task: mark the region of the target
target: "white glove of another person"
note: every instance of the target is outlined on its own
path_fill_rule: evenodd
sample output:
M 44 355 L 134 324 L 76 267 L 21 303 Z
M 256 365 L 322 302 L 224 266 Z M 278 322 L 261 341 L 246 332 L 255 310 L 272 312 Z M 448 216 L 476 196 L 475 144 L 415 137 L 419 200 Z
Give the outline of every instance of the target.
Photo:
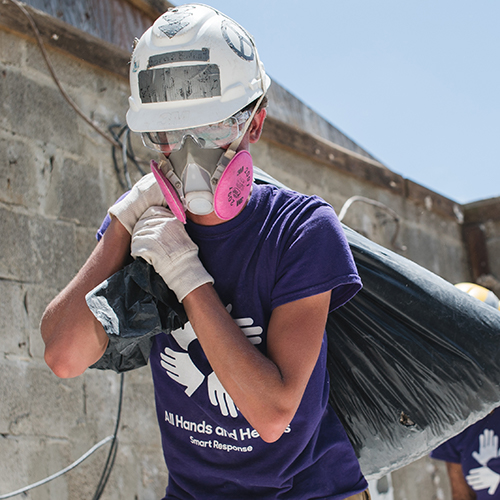
M 182 222 L 175 217 L 170 210 L 160 206 L 154 206 L 147 209 L 134 227 L 132 235 L 131 253 L 134 258 L 141 257 L 153 266 L 158 274 L 162 277 L 167 285 L 176 295 L 180 303 L 193 290 L 206 283 L 213 283 L 214 281 L 211 275 L 206 271 L 198 257 L 198 247 L 191 239 L 187 233 Z
M 152 173 L 144 176 L 134 185 L 129 193 L 121 200 L 108 209 L 108 213 L 118 219 L 131 235 L 135 225 L 139 219 L 148 208 L 152 206 L 166 206 L 166 201 L 160 187 Z

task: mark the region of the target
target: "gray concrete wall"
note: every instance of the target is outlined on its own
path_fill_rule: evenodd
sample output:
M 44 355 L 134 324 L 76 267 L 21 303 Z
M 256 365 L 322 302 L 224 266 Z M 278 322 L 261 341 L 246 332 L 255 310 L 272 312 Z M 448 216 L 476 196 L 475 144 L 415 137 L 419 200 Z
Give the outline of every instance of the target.
M 1 104 L 0 123 L 0 284 L 4 305 L 0 312 L 0 377 L 0 495 L 42 479 L 66 466 L 114 430 L 120 379 L 116 374 L 89 370 L 77 379 L 58 380 L 45 365 L 38 325 L 45 306 L 72 278 L 95 246 L 95 232 L 108 207 L 122 191 L 112 164 L 110 144 L 82 121 L 62 98 L 46 68 L 37 46 L 26 31 L 11 31 L 10 27 L 0 23 L 0 100 Z M 256 164 L 295 190 L 322 195 L 339 213 L 345 201 L 355 195 L 377 200 L 397 213 L 400 219 L 397 240 L 392 244 L 396 224 L 387 210 L 362 202 L 353 203 L 343 222 L 372 239 L 400 253 L 453 282 L 471 279 L 467 252 L 462 239 L 463 207 L 396 175 L 281 88 L 275 87 L 263 139 L 251 149 Z M 123 412 L 117 461 L 103 499 L 156 499 L 162 496 L 167 480 L 154 411 L 153 391 L 148 367 L 126 374 Z M 114 72 L 106 64 L 105 48 L 94 65 L 85 37 L 79 49 L 71 45 L 73 55 L 50 47 L 49 54 L 64 87 L 88 117 L 104 130 L 112 123 L 124 123 L 128 92 L 126 73 L 127 54 L 120 54 L 123 64 Z M 26 498 L 70 500 L 91 499 L 107 454 L 108 444 L 67 475 L 29 493 Z M 425 459 L 392 475 L 396 500 L 416 500 L 425 483 L 426 498 L 449 499 L 441 466 Z M 491 252 L 497 252 L 500 230 L 495 219 L 489 219 L 487 244 Z M 133 141 L 138 155 L 146 159 L 150 154 Z M 46 41 L 54 46 L 57 42 L 47 27 Z M 498 276 L 497 262 L 489 267 Z
M 0 65 L 0 254 L 0 289 L 4 302 L 0 315 L 0 377 L 0 495 L 35 482 L 67 466 L 99 441 L 113 433 L 117 408 L 120 378 L 116 373 L 90 370 L 76 379 L 60 380 L 45 366 L 39 328 L 40 318 L 46 304 L 69 282 L 95 246 L 95 233 L 108 207 L 121 192 L 111 161 L 111 146 L 78 117 L 62 97 L 48 73 L 37 44 L 0 29 L 1 60 Z M 161 499 L 167 480 L 153 404 L 153 393 L 148 367 L 126 375 L 123 412 L 116 465 L 103 499 Z M 124 123 L 128 92 L 126 80 L 56 51 L 50 51 L 50 56 L 63 86 L 86 115 L 105 130 L 110 123 Z M 92 498 L 109 449 L 107 444 L 66 476 L 30 492 L 27 498 L 40 499 L 76 500 Z
M 442 202 L 442 197 L 430 192 L 424 197 L 411 197 L 402 189 L 394 190 L 387 186 L 374 184 L 349 172 L 339 171 L 335 166 L 318 162 L 291 149 L 284 144 L 279 145 L 272 141 L 267 141 L 264 132 L 264 140 L 251 147 L 255 163 L 286 185 L 301 192 L 319 195 L 332 204 L 338 214 L 349 197 L 360 196 L 380 202 L 397 214 L 400 220 L 397 226 L 390 211 L 364 202 L 356 202 L 349 208 L 343 222 L 365 236 L 409 258 L 451 282 L 463 281 L 469 278 L 467 257 L 462 240 L 460 207 L 449 200 L 445 200 L 450 210 L 446 215 L 439 213 L 433 203 L 433 198 Z M 384 170 L 383 166 L 368 165 L 373 169 Z M 391 241 L 398 229 L 398 234 L 394 245 Z M 403 186 L 407 186 L 407 181 L 401 178 L 400 182 Z M 307 121 L 303 127 L 308 130 Z
M 500 198 L 493 198 L 482 200 L 468 204 L 464 207 L 466 215 L 465 222 L 466 243 L 469 247 L 469 253 L 475 256 L 472 262 L 474 275 L 478 283 L 482 284 L 491 289 L 500 296 L 500 260 L 498 257 L 500 250 Z
M 433 460 L 428 457 L 424 457 L 392 474 L 392 484 L 394 491 L 394 500 L 451 500 L 451 491 L 445 463 L 441 461 Z

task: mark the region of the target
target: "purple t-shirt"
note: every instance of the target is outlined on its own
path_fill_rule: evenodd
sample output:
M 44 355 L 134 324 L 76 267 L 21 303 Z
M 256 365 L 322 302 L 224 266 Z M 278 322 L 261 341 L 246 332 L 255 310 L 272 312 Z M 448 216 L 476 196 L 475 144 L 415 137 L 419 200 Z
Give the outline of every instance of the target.
M 223 499 L 296 500 L 323 499 L 340 500 L 363 491 L 367 486 L 352 447 L 338 418 L 328 402 L 329 380 L 327 369 L 327 343 L 325 334 L 320 354 L 295 417 L 281 438 L 273 444 L 265 443 L 237 409 L 212 370 L 189 323 L 184 328 L 167 335 L 156 335 L 150 357 L 158 416 L 165 458 L 169 472 L 169 482 L 165 499 Z M 185 228 L 199 248 L 200 259 L 215 281 L 214 287 L 233 318 L 254 345 L 265 354 L 267 342 L 267 328 L 273 309 L 285 303 L 332 290 L 331 311 L 353 298 L 362 285 L 341 226 L 331 206 L 318 197 L 311 197 L 288 190 L 254 184 L 250 202 L 235 219 L 216 226 L 201 226 L 188 221 Z M 307 323 L 303 332 L 307 336 Z
M 495 410 L 483 419 L 468 427 L 462 432 L 444 443 L 430 453 L 432 458 L 454 463 L 460 463 L 467 482 L 475 492 L 478 500 L 487 500 L 500 499 L 500 460 L 499 456 L 500 416 L 500 408 Z

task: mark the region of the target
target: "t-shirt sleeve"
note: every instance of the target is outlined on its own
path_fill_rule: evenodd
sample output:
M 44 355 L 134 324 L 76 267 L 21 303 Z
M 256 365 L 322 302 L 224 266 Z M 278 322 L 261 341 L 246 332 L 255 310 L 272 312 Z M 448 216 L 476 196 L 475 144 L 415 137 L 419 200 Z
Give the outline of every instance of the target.
M 111 221 L 111 217 L 110 217 L 109 213 L 108 213 L 101 224 L 96 234 L 96 238 L 98 242 L 99 241 L 101 240 Z
M 458 450 L 455 445 L 455 438 L 452 438 L 433 450 L 430 454 L 431 458 L 448 462 L 457 463 L 461 463 L 461 459 L 460 454 Z
M 275 285 L 272 296 L 272 308 L 283 304 L 332 290 L 330 306 L 331 311 L 341 306 L 351 299 L 362 287 L 353 257 L 340 223 L 332 207 L 314 196 L 309 202 L 295 210 L 287 223 L 283 225 L 283 234 L 288 234 L 281 243 L 280 255 Z
M 98 242 L 99 241 L 101 240 L 111 221 L 111 217 L 110 217 L 109 213 L 107 213 L 96 234 L 96 238 Z M 120 196 L 120 198 L 116 200 L 115 204 L 117 203 L 125 197 L 129 192 L 128 190 L 127 192 Z

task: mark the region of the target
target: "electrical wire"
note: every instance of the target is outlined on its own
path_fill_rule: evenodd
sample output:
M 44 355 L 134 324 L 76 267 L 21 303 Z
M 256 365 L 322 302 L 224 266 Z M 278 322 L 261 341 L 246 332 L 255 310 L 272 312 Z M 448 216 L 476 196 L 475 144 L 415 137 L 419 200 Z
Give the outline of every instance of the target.
M 67 102 L 81 118 L 99 134 L 105 139 L 113 145 L 117 145 L 114 140 L 110 137 L 91 121 L 80 109 L 73 100 L 66 92 L 62 86 L 56 74 L 45 48 L 44 43 L 39 30 L 32 16 L 22 3 L 17 0 L 9 0 L 22 11 L 31 26 L 40 49 L 49 71 L 55 83 L 63 97 Z
M 44 479 L 25 487 L 10 493 L 2 495 L 0 495 L 0 500 L 3 500 L 26 492 L 32 489 L 47 483 L 59 477 L 68 472 L 83 462 L 87 458 L 101 447 L 107 443 L 115 438 L 116 436 L 110 435 L 95 445 L 77 460 L 67 467 L 56 473 Z
M 128 169 L 128 165 L 127 146 L 129 142 L 130 130 L 126 127 L 124 132 L 125 136 L 124 140 L 122 144 L 122 160 L 124 172 L 124 175 L 126 180 L 127 188 L 131 189 L 132 185 Z
M 122 178 L 119 166 L 118 165 L 118 161 L 116 157 L 116 147 L 112 146 L 112 155 L 113 165 L 119 182 L 122 189 L 127 189 L 127 184 L 125 179 L 125 182 Z M 121 126 L 117 124 L 109 126 L 109 129 L 111 133 L 115 138 L 117 141 L 123 132 L 125 128 L 124 126 L 120 131 L 118 135 L 117 136 L 112 128 L 117 127 Z
M 400 220 L 399 216 L 396 212 L 386 205 L 379 201 L 368 198 L 361 196 L 352 196 L 344 203 L 338 216 L 339 221 L 342 222 L 347 212 L 353 203 L 357 202 L 361 202 L 369 204 L 383 209 L 391 215 L 396 225 L 396 228 L 393 236 L 391 240 L 391 244 L 396 248 L 402 251 L 406 251 L 406 246 L 400 246 L 396 244 L 396 240 L 399 232 L 400 226 Z
M 132 185 L 128 168 L 128 160 L 130 160 L 141 174 L 143 176 L 145 175 L 145 171 L 141 167 L 140 162 L 135 155 L 132 147 L 130 130 L 127 125 L 113 124 L 107 128 L 120 148 L 121 150 L 121 160 L 123 167 L 123 171 L 124 181 L 122 178 L 116 152 L 117 146 L 113 145 L 112 148 L 112 156 L 114 168 L 121 186 L 124 189 L 131 189 Z M 118 133 L 114 130 L 119 128 Z M 124 138 L 122 141 L 122 134 Z
M 141 174 L 142 175 L 146 174 L 139 164 L 139 160 L 134 155 L 130 139 L 130 129 L 125 125 L 120 132 L 120 136 L 117 136 L 110 128 L 108 129 L 111 133 L 111 137 L 88 118 L 64 89 L 56 74 L 45 47 L 42 37 L 34 19 L 30 12 L 26 9 L 22 3 L 17 0 L 10 0 L 14 5 L 18 7 L 27 19 L 32 29 L 45 62 L 54 82 L 65 100 L 81 118 L 101 136 L 112 145 L 113 151 L 113 159 L 116 172 L 122 188 L 131 188 L 131 181 L 129 176 L 127 159 L 130 159 Z M 122 181 L 115 156 L 115 149 L 119 147 L 122 151 L 122 160 L 125 179 L 125 183 Z M 125 132 L 125 141 L 121 142 L 120 137 Z
M 99 500 L 104 490 L 114 465 L 118 447 L 118 434 L 121 416 L 123 397 L 124 377 L 124 373 L 121 373 L 120 390 L 118 408 L 112 444 L 99 482 L 92 500 Z
M 23 493 L 40 486 L 60 477 L 73 469 L 82 463 L 86 459 L 105 444 L 111 441 L 111 447 L 99 482 L 92 500 L 99 500 L 106 485 L 115 461 L 118 444 L 118 433 L 121 416 L 123 397 L 124 377 L 124 373 L 121 373 L 120 388 L 117 416 L 113 434 L 105 438 L 95 445 L 77 460 L 65 468 L 58 472 L 51 475 L 44 479 L 32 484 L 7 494 L 0 495 L 0 500 L 4 500 Z

